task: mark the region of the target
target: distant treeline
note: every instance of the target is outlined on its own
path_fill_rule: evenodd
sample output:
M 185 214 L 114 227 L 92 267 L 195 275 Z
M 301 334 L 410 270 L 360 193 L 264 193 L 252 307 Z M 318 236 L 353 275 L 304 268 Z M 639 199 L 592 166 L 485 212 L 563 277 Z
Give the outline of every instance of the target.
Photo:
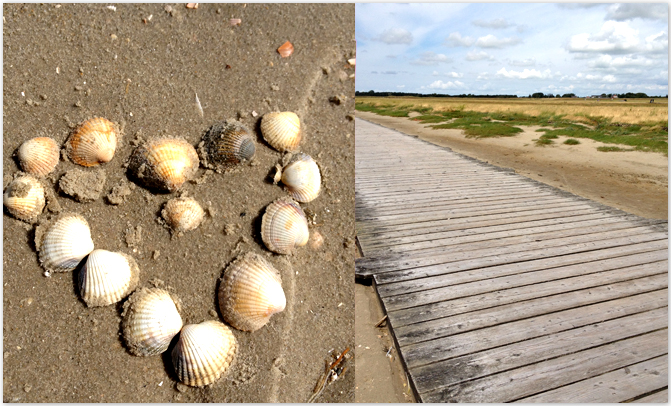
M 422 97 L 428 97 L 435 98 L 439 97 L 462 98 L 518 98 L 518 95 L 485 95 L 463 94 L 459 95 L 439 94 L 435 93 L 427 94 L 400 92 L 376 92 L 371 90 L 367 92 L 356 91 L 354 96 L 373 96 L 380 97 L 399 96 Z M 629 93 L 617 94 L 611 94 L 591 95 L 587 97 L 593 97 L 610 98 L 615 95 L 619 98 L 668 98 L 668 95 L 662 96 L 649 96 L 645 93 Z M 545 94 L 539 92 L 528 95 L 527 98 L 570 98 L 579 97 L 573 93 L 569 93 L 561 95 Z

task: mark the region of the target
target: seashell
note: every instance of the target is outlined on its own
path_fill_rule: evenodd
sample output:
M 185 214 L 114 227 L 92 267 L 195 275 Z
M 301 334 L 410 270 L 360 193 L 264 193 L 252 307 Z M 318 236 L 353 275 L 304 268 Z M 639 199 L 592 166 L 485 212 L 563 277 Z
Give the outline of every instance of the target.
M 37 179 L 30 175 L 20 175 L 8 185 L 3 195 L 3 204 L 11 215 L 20 220 L 31 222 L 37 218 L 42 212 L 46 203 L 44 187 Z
M 203 220 L 205 213 L 204 211 L 197 201 L 192 198 L 186 197 L 180 197 L 168 201 L 161 213 L 163 217 L 171 228 L 178 232 L 184 232 L 197 228 Z
M 218 321 L 211 320 L 196 324 L 186 325 L 182 328 L 179 339 L 172 352 L 172 362 L 179 380 L 188 386 L 203 386 L 211 384 L 227 371 L 233 360 L 237 349 L 237 341 L 230 328 Z
M 204 166 L 216 169 L 217 166 L 227 167 L 231 167 L 245 161 L 250 161 L 253 157 L 255 153 L 255 141 L 250 130 L 239 122 L 232 120 L 214 124 L 205 135 L 199 149 L 200 156 L 204 163 Z
M 299 118 L 294 112 L 275 112 L 265 114 L 262 119 L 260 127 L 264 138 L 272 147 L 281 152 L 287 151 L 294 151 L 298 148 L 302 135 Z
M 20 146 L 17 152 L 17 156 L 23 171 L 36 176 L 45 176 L 54 170 L 59 161 L 60 153 L 59 145 L 52 138 L 46 137 L 37 137 L 26 141 Z
M 182 320 L 175 303 L 168 292 L 162 289 L 154 288 L 141 288 L 132 294 L 124 306 L 122 317 L 122 327 L 124 339 L 131 353 L 138 356 L 148 356 L 157 355 L 166 351 L 173 337 L 178 334 L 183 325 Z
M 280 173 L 279 171 L 276 177 L 281 177 L 281 181 L 285 186 L 291 196 L 298 202 L 306 203 L 315 199 L 320 194 L 321 180 L 320 171 L 318 166 L 314 160 L 308 154 L 299 153 L 293 157 Z
M 65 272 L 74 270 L 82 260 L 86 256 L 93 251 L 94 247 L 87 221 L 82 216 L 75 214 L 66 214 L 61 217 L 47 229 L 39 245 L 39 259 L 42 265 L 47 271 L 58 272 Z
M 129 171 L 148 187 L 173 192 L 180 188 L 183 183 L 193 177 L 199 165 L 198 156 L 194 147 L 184 140 L 177 138 L 153 138 L 135 150 L 129 160 Z
M 135 260 L 126 254 L 97 249 L 90 253 L 86 262 L 80 272 L 78 280 L 80 292 L 82 297 L 89 307 L 105 306 L 118 302 L 135 289 L 139 279 L 139 269 Z
M 281 56 L 283 58 L 289 57 L 293 53 L 294 49 L 293 45 L 288 41 L 287 40 L 284 44 L 279 47 L 277 51 Z
M 269 321 L 271 316 L 284 310 L 286 305 L 286 299 L 281 284 L 281 278 L 279 272 L 267 261 L 259 255 L 252 253 L 248 253 L 244 256 L 238 258 L 227 267 L 224 273 L 218 294 L 219 304 L 224 320 L 237 329 L 247 331 L 255 331 L 262 327 Z
M 114 123 L 104 118 L 93 118 L 86 121 L 76 129 L 65 144 L 66 152 L 70 160 L 78 164 L 86 167 L 95 166 L 109 161 L 113 158 L 119 136 L 119 132 Z
M 307 220 L 305 214 L 299 205 L 289 197 L 283 197 L 270 204 L 262 218 L 261 233 L 263 242 L 269 250 L 282 254 L 290 254 L 296 246 L 303 246 L 308 242 L 309 234 Z

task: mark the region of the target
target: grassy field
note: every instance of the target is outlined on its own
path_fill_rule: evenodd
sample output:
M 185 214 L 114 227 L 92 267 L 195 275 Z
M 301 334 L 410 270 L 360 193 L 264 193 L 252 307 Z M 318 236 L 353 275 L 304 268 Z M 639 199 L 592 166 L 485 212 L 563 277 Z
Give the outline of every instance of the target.
M 636 150 L 668 153 L 668 99 L 658 99 L 649 104 L 649 99 L 607 100 L 563 99 L 505 99 L 453 98 L 375 97 L 356 96 L 356 109 L 393 117 L 407 117 L 410 111 L 422 113 L 413 119 L 437 128 L 450 128 L 463 129 L 466 136 L 476 138 L 510 136 L 522 131 L 518 125 L 538 125 L 540 136 L 536 143 L 540 146 L 553 144 L 560 135 L 574 139 L 589 138 L 603 143 L 624 145 Z

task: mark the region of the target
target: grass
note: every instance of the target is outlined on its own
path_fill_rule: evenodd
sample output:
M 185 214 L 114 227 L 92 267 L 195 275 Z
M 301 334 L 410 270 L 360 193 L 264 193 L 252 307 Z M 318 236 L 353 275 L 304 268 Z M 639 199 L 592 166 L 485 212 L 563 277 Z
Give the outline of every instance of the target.
M 621 152 L 632 151 L 635 149 L 626 149 L 618 147 L 612 146 L 601 146 L 597 147 L 597 150 L 601 152 Z
M 564 144 L 569 145 L 577 145 L 581 142 L 573 138 L 569 138 L 564 141 Z

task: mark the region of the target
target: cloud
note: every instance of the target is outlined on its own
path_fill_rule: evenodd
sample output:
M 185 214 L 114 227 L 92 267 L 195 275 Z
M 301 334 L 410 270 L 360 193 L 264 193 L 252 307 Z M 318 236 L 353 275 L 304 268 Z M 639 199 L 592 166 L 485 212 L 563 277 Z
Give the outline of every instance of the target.
M 624 56 L 615 58 L 609 55 L 602 55 L 597 59 L 589 62 L 588 65 L 591 69 L 613 71 L 624 68 L 651 67 L 656 64 L 651 60 L 644 58 Z
M 660 33 L 649 36 L 645 38 L 645 51 L 652 53 L 662 53 L 666 55 L 668 54 L 668 34 L 662 31 Z
M 640 42 L 638 38 L 638 31 L 630 27 L 627 22 L 606 21 L 599 32 L 599 33 L 591 35 L 587 33 L 584 33 L 572 36 L 567 47 L 568 52 L 618 54 L 628 53 L 636 51 Z
M 504 48 L 509 46 L 513 46 L 520 43 L 521 39 L 515 37 L 499 39 L 493 35 L 490 34 L 480 38 L 476 41 L 475 46 L 483 48 Z
M 384 31 L 377 37 L 373 38 L 373 40 L 382 42 L 388 44 L 411 44 L 413 40 L 412 34 L 408 31 L 404 29 L 398 28 L 391 28 Z
M 445 76 L 455 78 L 459 78 L 463 77 L 463 73 L 451 72 L 441 74 L 437 71 L 433 71 L 432 74 L 434 76 Z
M 515 25 L 510 23 L 505 20 L 506 19 L 501 18 L 497 18 L 489 21 L 484 20 L 480 20 L 480 19 L 472 21 L 473 25 L 485 28 L 500 29 L 504 29 Z
M 602 76 L 600 75 L 585 75 L 584 77 L 586 80 L 593 81 L 607 82 L 612 83 L 616 82 L 616 80 L 615 76 L 611 75 Z
M 471 52 L 467 53 L 466 59 L 467 61 L 471 61 L 490 60 L 491 61 L 495 59 L 493 56 L 489 55 L 486 52 L 483 51 L 479 52 Z
M 668 4 L 664 3 L 623 3 L 619 4 L 615 4 L 610 7 L 605 18 L 607 20 L 624 21 L 634 19 L 636 18 L 666 21 L 668 17 Z
M 385 71 L 383 72 L 379 72 L 382 74 L 388 74 L 395 75 L 399 72 L 395 71 Z
M 399 88 L 403 88 L 406 86 L 404 85 L 398 85 L 395 87 Z
M 470 47 L 476 41 L 470 37 L 462 37 L 458 32 L 454 32 L 448 36 L 442 44 L 449 47 Z
M 521 67 L 530 66 L 535 66 L 536 62 L 535 58 L 527 58 L 529 59 L 519 60 L 514 60 L 510 61 L 510 65 L 513 66 Z
M 427 51 L 422 53 L 419 59 L 409 62 L 414 65 L 433 66 L 437 65 L 441 63 L 448 63 L 453 61 L 444 54 L 437 54 L 431 51 Z
M 570 9 L 587 9 L 602 6 L 605 4 L 595 3 L 558 3 L 556 4 L 559 8 Z
M 529 79 L 533 78 L 538 79 L 549 79 L 553 77 L 549 69 L 542 72 L 534 69 L 525 69 L 521 72 L 510 70 L 512 71 L 508 71 L 504 68 L 502 68 L 496 72 L 496 76 L 514 79 Z
M 435 81 L 429 85 L 429 88 L 436 89 L 448 89 L 463 88 L 465 87 L 464 83 L 463 83 L 459 81 L 453 81 L 455 82 L 450 81 L 445 83 L 445 82 L 438 80 L 439 81 Z

